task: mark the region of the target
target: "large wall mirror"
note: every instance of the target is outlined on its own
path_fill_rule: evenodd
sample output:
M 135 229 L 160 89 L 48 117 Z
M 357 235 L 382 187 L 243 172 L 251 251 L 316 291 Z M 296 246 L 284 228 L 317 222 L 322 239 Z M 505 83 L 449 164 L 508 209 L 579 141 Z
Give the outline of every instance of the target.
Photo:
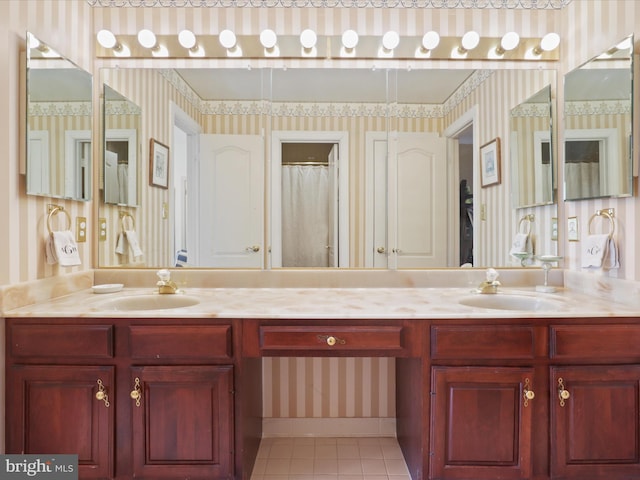
M 462 173 L 451 171 L 444 130 L 475 102 L 493 116 L 504 101 L 500 89 L 482 84 L 505 81 L 502 75 L 464 70 L 332 68 L 244 69 L 118 69 L 102 69 L 102 81 L 140 108 L 141 125 L 138 131 L 138 202 L 135 211 L 116 201 L 103 201 L 99 210 L 111 233 L 99 246 L 99 267 L 125 266 L 129 267 L 284 268 L 430 268 L 459 266 L 457 254 L 447 251 L 460 243 L 446 240 L 459 221 L 456 203 Z M 148 142 L 151 137 L 171 147 L 169 189 L 160 189 L 143 181 L 148 168 Z M 122 227 L 122 215 L 133 215 L 143 253 L 136 261 L 117 251 L 115 241 Z M 507 82 L 521 82 L 519 103 L 550 82 L 553 72 L 541 76 L 539 71 L 511 70 Z M 508 136 L 509 110 L 500 115 L 504 136 Z M 473 155 L 464 178 L 473 187 Z M 514 212 L 506 208 L 501 224 L 510 225 Z M 512 265 L 507 252 L 502 261 L 491 266 Z
M 31 33 L 27 33 L 27 64 L 26 189 L 27 194 L 86 201 L 91 199 L 92 171 L 92 76 Z
M 566 75 L 564 82 L 564 107 L 565 125 L 564 164 L 565 172 L 564 200 L 577 200 L 591 198 L 628 196 L 632 194 L 632 113 L 633 37 L 629 36 L 606 51 Z
M 554 160 L 552 140 L 552 119 L 551 86 L 548 85 L 512 109 L 510 113 L 510 141 L 511 185 L 512 199 L 515 209 L 554 203 Z

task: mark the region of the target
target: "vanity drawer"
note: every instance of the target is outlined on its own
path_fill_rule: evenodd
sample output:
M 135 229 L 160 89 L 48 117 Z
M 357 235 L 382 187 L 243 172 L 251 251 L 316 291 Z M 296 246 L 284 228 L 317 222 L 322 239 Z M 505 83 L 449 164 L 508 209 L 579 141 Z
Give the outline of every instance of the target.
M 131 325 L 129 329 L 129 341 L 131 358 L 135 360 L 203 360 L 222 359 L 229 360 L 232 356 L 232 330 L 230 325 Z
M 550 326 L 550 355 L 552 359 L 565 360 L 582 360 L 589 361 L 610 359 L 611 360 L 637 361 L 640 357 L 640 326 L 636 325 L 567 325 L 563 326 Z
M 498 359 L 531 359 L 535 357 L 534 334 L 534 327 L 526 326 L 496 325 L 472 326 L 468 325 L 461 326 L 455 325 L 450 326 L 436 325 L 431 327 L 431 359 L 489 360 Z
M 16 361 L 47 359 L 65 360 L 70 359 L 106 359 L 114 357 L 114 325 L 42 324 L 12 324 L 7 331 L 8 339 L 9 355 Z
M 402 353 L 406 350 L 403 340 L 404 325 L 355 325 L 323 326 L 261 325 L 259 329 L 259 347 L 263 354 L 291 352 L 298 356 L 302 355 L 306 352 L 312 354 L 345 354 L 390 355 Z

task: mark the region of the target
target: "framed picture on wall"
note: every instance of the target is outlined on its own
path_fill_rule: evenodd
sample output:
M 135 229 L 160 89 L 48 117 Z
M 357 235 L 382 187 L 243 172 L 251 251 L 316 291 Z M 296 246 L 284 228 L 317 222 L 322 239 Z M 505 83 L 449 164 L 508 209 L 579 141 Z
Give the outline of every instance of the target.
M 150 179 L 150 185 L 166 189 L 168 188 L 169 172 L 169 148 L 165 145 L 152 138 L 150 141 L 149 159 Z
M 488 142 L 480 147 L 480 159 L 481 181 L 481 185 L 483 188 L 492 185 L 499 184 L 501 180 L 501 167 L 500 138 L 498 137 Z

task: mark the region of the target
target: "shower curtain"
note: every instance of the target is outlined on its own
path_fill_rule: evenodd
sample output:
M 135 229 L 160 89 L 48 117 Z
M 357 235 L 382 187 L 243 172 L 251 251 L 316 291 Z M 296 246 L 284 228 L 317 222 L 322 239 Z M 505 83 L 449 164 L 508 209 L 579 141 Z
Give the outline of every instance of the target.
M 282 267 L 329 267 L 329 262 L 329 202 L 329 168 L 325 166 L 282 165 Z

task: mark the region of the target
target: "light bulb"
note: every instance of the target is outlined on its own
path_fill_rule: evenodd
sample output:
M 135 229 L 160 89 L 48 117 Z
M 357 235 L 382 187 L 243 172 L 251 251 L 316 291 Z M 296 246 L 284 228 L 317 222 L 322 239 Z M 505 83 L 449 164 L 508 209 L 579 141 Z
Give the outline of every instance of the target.
M 514 49 L 518 46 L 520 39 L 519 35 L 515 32 L 508 32 L 502 37 L 501 42 L 501 46 L 504 51 L 509 51 Z
M 272 29 L 266 29 L 261 32 L 260 37 L 260 41 L 264 48 L 268 49 L 272 49 L 276 45 L 277 41 L 277 35 Z
M 226 30 L 221 31 L 219 35 L 219 41 L 222 46 L 227 49 L 231 49 L 235 47 L 237 39 L 235 33 L 228 29 L 224 29 Z
M 196 45 L 196 37 L 194 33 L 189 30 L 185 29 L 180 31 L 178 35 L 178 40 L 181 46 L 187 49 L 193 49 Z
M 542 39 L 540 43 L 540 48 L 544 51 L 549 51 L 553 50 L 559 46 L 560 40 L 560 36 L 556 33 L 547 33 Z
M 346 30 L 342 35 L 342 43 L 345 49 L 352 49 L 356 47 L 358 43 L 359 39 L 358 33 L 353 30 Z
M 152 31 L 147 29 L 143 29 L 138 32 L 138 41 L 143 47 L 151 49 L 156 45 L 156 36 Z
M 422 39 L 422 44 L 423 48 L 427 50 L 431 50 L 435 49 L 438 45 L 440 41 L 440 37 L 438 33 L 434 31 L 430 31 L 425 34 Z
M 305 49 L 309 49 L 313 48 L 316 44 L 317 40 L 317 36 L 314 30 L 308 29 L 303 30 L 300 35 L 300 40 L 301 44 Z
M 382 41 L 382 44 L 385 49 L 390 50 L 394 50 L 398 45 L 400 40 L 398 32 L 393 31 L 389 31 L 384 34 Z
M 114 48 L 118 44 L 115 35 L 110 31 L 105 29 L 101 29 L 97 34 L 97 40 L 100 45 L 105 48 L 110 49 Z
M 469 31 L 464 34 L 462 38 L 462 48 L 465 50 L 471 50 L 477 47 L 479 43 L 479 34 L 474 31 Z

